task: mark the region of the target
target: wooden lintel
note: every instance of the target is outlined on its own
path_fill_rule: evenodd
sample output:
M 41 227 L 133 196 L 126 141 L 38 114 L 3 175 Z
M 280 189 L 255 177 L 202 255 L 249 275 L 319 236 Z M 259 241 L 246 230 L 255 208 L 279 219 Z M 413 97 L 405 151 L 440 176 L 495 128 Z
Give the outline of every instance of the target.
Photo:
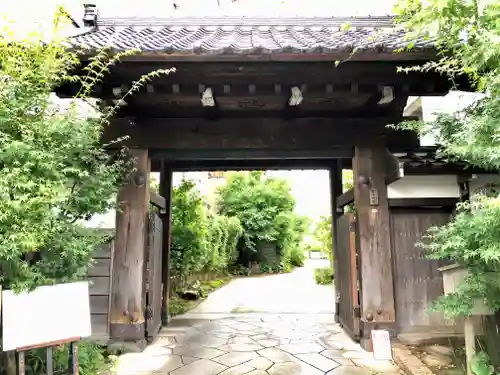
M 389 207 L 404 207 L 408 208 L 412 207 L 455 207 L 458 202 L 459 202 L 459 198 L 451 198 L 436 197 L 432 198 L 407 198 L 389 199 Z
M 339 208 L 343 207 L 353 202 L 354 202 L 354 189 L 352 188 L 350 189 L 342 194 L 343 195 L 338 196 L 337 199 L 336 207 Z
M 150 203 L 159 208 L 163 211 L 166 207 L 166 202 L 165 198 L 155 192 L 156 191 L 150 190 Z
M 105 143 L 126 136 L 130 138 L 125 142 L 129 147 L 168 151 L 197 150 L 226 151 L 235 150 L 260 151 L 287 150 L 291 151 L 310 150 L 332 150 L 353 145 L 380 136 L 385 136 L 389 145 L 396 147 L 413 148 L 419 145 L 416 133 L 391 130 L 385 125 L 401 122 L 403 118 L 395 116 L 367 119 L 299 118 L 293 119 L 273 118 L 225 118 L 214 120 L 199 118 L 143 118 L 137 119 L 121 118 L 113 119 L 110 126 L 106 127 L 103 138 Z
M 284 53 L 236 54 L 223 54 L 203 53 L 199 54 L 185 53 L 141 53 L 140 55 L 128 56 L 122 58 L 123 61 L 146 62 L 164 62 L 168 63 L 187 62 L 258 62 L 262 63 L 269 62 L 295 62 L 299 61 L 308 62 L 315 62 L 319 61 L 324 62 L 345 61 L 368 62 L 393 61 L 400 62 L 409 61 L 413 62 L 422 61 L 437 60 L 437 53 L 434 51 L 429 51 L 419 52 L 412 51 L 408 52 L 393 53 L 375 52 L 341 53 Z M 82 56 L 82 60 L 89 60 L 93 55 Z

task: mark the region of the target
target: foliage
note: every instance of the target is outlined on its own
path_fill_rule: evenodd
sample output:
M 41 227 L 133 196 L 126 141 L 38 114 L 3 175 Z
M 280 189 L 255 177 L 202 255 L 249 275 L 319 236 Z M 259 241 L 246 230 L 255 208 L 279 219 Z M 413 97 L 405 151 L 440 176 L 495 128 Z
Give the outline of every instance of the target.
M 289 256 L 289 262 L 290 266 L 295 267 L 300 267 L 304 266 L 304 264 L 306 257 L 304 250 L 301 247 L 297 246 L 296 247 L 292 247 Z
M 320 285 L 325 285 L 332 284 L 334 279 L 334 273 L 333 268 L 329 267 L 330 268 L 318 268 L 314 270 L 314 274 L 316 283 Z
M 459 73 L 471 79 L 479 92 L 485 94 L 463 109 L 450 114 L 439 114 L 435 120 L 429 123 L 415 122 L 401 124 L 397 128 L 418 130 L 425 134 L 432 134 L 438 142 L 441 154 L 452 160 L 462 160 L 470 165 L 497 171 L 500 166 L 500 149 L 498 145 L 500 128 L 500 3 L 459 0 L 430 0 L 424 3 L 418 0 L 407 0 L 399 4 L 400 22 L 411 32 L 410 39 L 416 35 L 435 38 L 442 53 L 439 61 L 427 63 L 423 66 L 410 68 L 414 70 L 435 70 L 448 75 L 454 80 Z M 437 305 L 449 315 L 470 314 L 474 298 L 486 298 L 487 304 L 495 308 L 500 307 L 500 284 L 495 278 L 500 271 L 500 249 L 499 245 L 500 221 L 500 208 L 497 194 L 492 197 L 482 197 L 473 202 L 462 205 L 451 222 L 431 231 L 422 245 L 429 251 L 429 257 L 436 259 L 451 259 L 469 269 L 469 275 L 454 294 L 441 298 Z
M 172 194 L 172 245 L 171 262 L 177 274 L 186 275 L 205 269 L 217 271 L 225 270 L 237 257 L 236 245 L 242 233 L 242 228 L 237 218 L 231 218 L 210 213 L 204 204 L 201 194 L 197 191 L 193 182 L 185 180 L 179 186 L 174 188 Z
M 298 260 L 296 250 L 302 240 L 308 225 L 307 219 L 299 217 L 294 214 L 295 201 L 291 194 L 290 188 L 287 182 L 283 179 L 264 177 L 262 171 L 253 171 L 248 173 L 242 172 L 236 172 L 228 174 L 226 184 L 217 190 L 217 205 L 219 209 L 219 213 L 226 216 L 238 218 L 243 228 L 243 232 L 238 245 L 239 251 L 239 262 L 245 266 L 252 261 L 260 261 L 259 245 L 265 243 L 276 246 L 277 250 L 285 263 Z
M 332 265 L 333 263 L 333 255 L 332 232 L 332 217 L 330 216 L 326 217 L 322 216 L 316 224 L 313 234 L 315 239 L 319 245 L 319 249 L 323 254 L 327 256 Z
M 110 369 L 112 365 L 109 359 L 104 356 L 105 348 L 97 344 L 86 341 L 82 341 L 78 343 L 78 362 L 79 374 L 86 375 L 96 375 Z M 36 349 L 27 352 L 26 361 L 26 374 L 31 375 L 46 374 L 46 349 Z M 69 353 L 69 344 L 56 346 L 53 351 L 53 360 L 54 372 L 67 371 L 68 367 Z
M 4 30 L 0 38 L 0 272 L 0 281 L 4 287 L 19 290 L 29 290 L 42 285 L 85 278 L 93 250 L 103 239 L 101 234 L 84 226 L 83 221 L 96 214 L 103 213 L 115 206 L 114 197 L 128 174 L 131 166 L 118 144 L 105 146 L 101 146 L 101 133 L 118 106 L 99 109 L 90 97 L 93 86 L 101 81 L 109 66 L 117 63 L 124 54 L 108 57 L 105 51 L 97 55 L 84 70 L 86 77 L 74 76 L 79 64 L 78 54 L 67 51 L 64 40 L 54 39 L 48 43 L 33 34 L 24 40 L 16 41 L 12 32 Z M 68 108 L 58 108 L 58 99 L 52 92 L 55 88 L 67 83 L 79 84 L 80 90 Z M 125 96 L 129 95 L 149 80 L 168 71 L 157 71 L 141 78 Z M 57 16 L 54 26 L 55 30 L 61 17 Z M 86 111 L 78 103 L 86 105 Z

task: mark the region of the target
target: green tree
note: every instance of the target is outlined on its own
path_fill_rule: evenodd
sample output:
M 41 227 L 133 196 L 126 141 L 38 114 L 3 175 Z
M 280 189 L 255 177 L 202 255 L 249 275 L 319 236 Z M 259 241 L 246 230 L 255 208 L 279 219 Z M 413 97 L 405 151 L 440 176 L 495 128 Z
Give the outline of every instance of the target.
M 102 213 L 115 206 L 114 197 L 131 167 L 120 151 L 112 153 L 100 143 L 101 131 L 116 108 L 99 110 L 89 96 L 94 84 L 100 81 L 109 64 L 117 63 L 121 55 L 108 59 L 105 54 L 99 54 L 86 69 L 87 75 L 83 78 L 72 75 L 80 63 L 77 54 L 67 51 L 62 39 L 43 44 L 36 36 L 16 42 L 8 31 L 4 31 L 0 40 L 0 267 L 0 280 L 5 288 L 28 289 L 41 285 L 68 281 L 85 277 L 96 245 L 103 240 L 102 234 L 81 224 L 95 214 Z M 55 88 L 69 82 L 80 84 L 81 89 L 76 98 L 86 105 L 86 112 L 75 102 L 66 109 L 58 109 L 58 100 L 52 92 Z M 55 28 L 60 18 L 56 18 Z
M 277 249 L 284 259 L 291 260 L 293 251 L 297 251 L 298 244 L 302 239 L 307 227 L 307 219 L 299 218 L 294 214 L 295 202 L 288 184 L 284 179 L 264 177 L 261 171 L 253 171 L 249 173 L 241 172 L 235 172 L 228 175 L 226 185 L 219 188 L 217 192 L 217 205 L 221 214 L 226 216 L 238 218 L 243 228 L 243 232 L 239 246 L 241 259 L 244 264 L 250 260 L 254 260 L 259 258 L 258 250 L 260 245 L 264 243 L 275 245 Z
M 484 95 L 466 108 L 450 114 L 439 114 L 435 120 L 427 123 L 411 122 L 400 124 L 399 128 L 416 130 L 436 137 L 441 153 L 453 160 L 465 161 L 470 165 L 498 171 L 500 164 L 500 149 L 498 141 L 500 134 L 500 6 L 498 2 L 482 3 L 477 0 L 431 0 L 425 3 L 415 0 L 401 2 L 397 10 L 401 13 L 400 21 L 410 33 L 409 37 L 411 41 L 417 36 L 434 38 L 441 53 L 439 60 L 409 69 L 416 70 L 436 70 L 453 78 L 459 75 L 466 75 Z M 500 207 L 497 194 L 491 197 L 484 197 L 460 206 L 457 214 L 451 222 L 439 228 L 433 228 L 421 245 L 427 249 L 432 259 L 451 259 L 469 269 L 469 276 L 456 293 L 439 299 L 438 305 L 447 315 L 471 314 L 474 298 L 485 298 L 490 306 L 500 309 L 500 285 L 496 276 L 500 271 L 500 249 L 498 238 L 500 231 Z

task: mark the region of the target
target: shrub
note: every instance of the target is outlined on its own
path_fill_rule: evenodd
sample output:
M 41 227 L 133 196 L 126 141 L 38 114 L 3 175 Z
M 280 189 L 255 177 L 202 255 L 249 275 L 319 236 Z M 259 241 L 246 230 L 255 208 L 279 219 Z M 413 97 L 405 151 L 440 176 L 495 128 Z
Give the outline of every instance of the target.
M 289 261 L 291 266 L 294 267 L 300 267 L 304 266 L 304 261 L 305 263 L 306 256 L 302 248 L 298 247 L 294 247 L 290 252 L 290 256 Z
M 314 275 L 316 283 L 320 285 L 325 285 L 332 284 L 334 279 L 334 273 L 332 268 L 318 268 L 314 270 Z
M 113 364 L 105 357 L 106 349 L 98 344 L 86 341 L 82 341 L 78 343 L 78 360 L 79 374 L 84 375 L 96 375 L 109 369 Z M 46 373 L 46 349 L 37 349 L 27 352 L 26 361 L 26 374 L 33 375 Z M 67 371 L 68 367 L 69 353 L 69 345 L 65 344 L 54 348 L 53 353 L 53 360 L 54 372 Z

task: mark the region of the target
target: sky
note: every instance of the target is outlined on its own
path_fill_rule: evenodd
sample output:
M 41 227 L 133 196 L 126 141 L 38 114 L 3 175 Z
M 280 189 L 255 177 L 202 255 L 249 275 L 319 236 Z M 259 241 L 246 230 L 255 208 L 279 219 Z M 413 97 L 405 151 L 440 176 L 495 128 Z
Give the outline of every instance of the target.
M 0 14 L 21 15 L 25 19 L 34 19 L 51 15 L 55 8 L 56 4 L 64 4 L 68 11 L 74 13 L 76 17 L 81 17 L 84 3 L 96 4 L 102 17 L 139 17 L 200 16 L 288 16 L 292 17 L 297 16 L 303 17 L 316 16 L 322 17 L 339 16 L 355 16 L 382 15 L 391 14 L 395 0 L 362 0 L 340 1 L 310 0 L 241 0 L 234 2 L 230 0 L 138 0 L 45 0 L 41 1 L 25 0 L 0 0 Z M 173 5 L 174 1 L 177 6 L 176 11 Z

